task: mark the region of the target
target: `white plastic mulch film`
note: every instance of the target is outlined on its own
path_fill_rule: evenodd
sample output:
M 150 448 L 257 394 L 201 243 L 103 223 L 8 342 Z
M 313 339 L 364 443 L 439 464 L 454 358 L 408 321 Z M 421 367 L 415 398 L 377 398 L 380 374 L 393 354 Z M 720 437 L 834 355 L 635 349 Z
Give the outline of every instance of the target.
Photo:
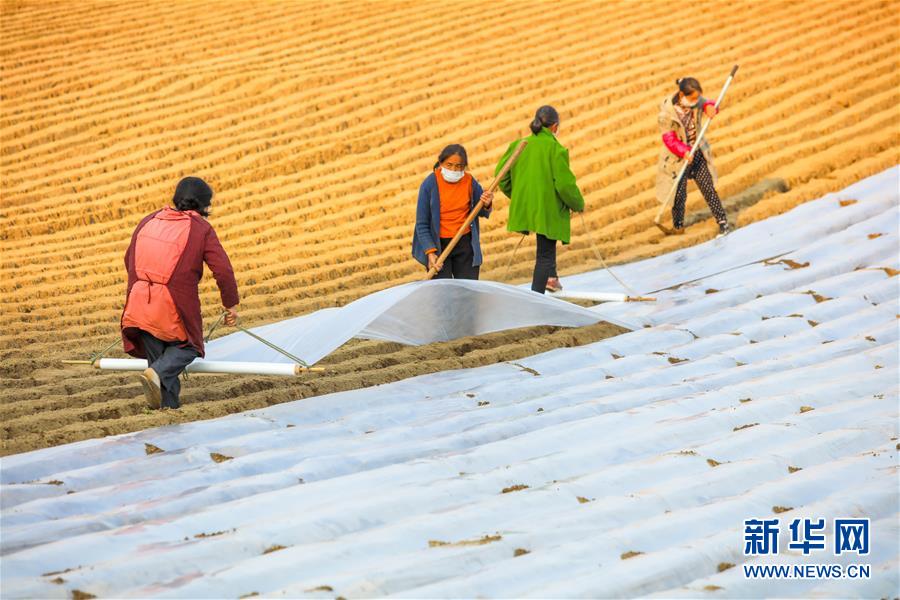
M 558 299 L 551 298 L 497 282 L 456 280 L 432 280 L 405 284 L 369 295 L 340 308 L 321 310 L 311 314 L 255 328 L 253 332 L 312 365 L 353 337 L 384 340 L 416 345 L 442 341 L 503 330 L 538 325 L 550 325 L 576 327 L 597 323 L 600 319 L 589 310 Z M 291 360 L 240 331 L 212 341 L 208 344 L 206 361 L 224 361 L 285 362 Z
M 618 268 L 618 276 L 659 302 L 598 305 L 591 313 L 631 324 L 635 331 L 582 347 L 555 350 L 515 362 L 433 374 L 381 386 L 317 397 L 221 418 L 45 449 L 2 459 L 2 597 L 65 598 L 76 590 L 102 597 L 383 597 L 806 597 L 895 597 L 898 587 L 898 278 L 898 172 L 893 169 L 707 244 Z M 744 566 L 868 565 L 868 578 L 748 579 Z M 868 554 L 834 552 L 836 519 L 869 519 Z M 778 555 L 745 555 L 748 519 L 776 521 Z M 824 519 L 824 551 L 792 549 L 791 522 Z M 605 271 L 565 279 L 571 288 L 618 290 Z

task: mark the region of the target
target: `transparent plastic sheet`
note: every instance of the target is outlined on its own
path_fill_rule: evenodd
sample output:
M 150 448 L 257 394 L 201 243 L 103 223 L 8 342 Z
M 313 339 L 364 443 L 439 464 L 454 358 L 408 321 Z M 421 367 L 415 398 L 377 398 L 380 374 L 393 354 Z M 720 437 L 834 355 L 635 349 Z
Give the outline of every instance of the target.
M 366 296 L 340 308 L 329 309 L 251 329 L 258 335 L 297 356 L 309 364 L 313 364 L 352 338 L 377 339 L 415 345 L 444 341 L 509 329 L 541 325 L 576 327 L 593 324 L 601 320 L 595 313 L 574 304 L 497 282 L 460 280 L 432 280 L 405 284 Z M 290 360 L 240 331 L 212 340 L 207 346 L 206 359 L 212 361 L 247 361 L 282 363 Z
M 583 347 L 563 348 L 509 363 L 437 373 L 380 386 L 321 396 L 221 418 L 83 442 L 2 458 L 0 472 L 3 533 L 0 545 L 3 597 L 69 597 L 74 588 L 103 597 L 234 597 L 256 592 L 264 596 L 547 597 L 698 597 L 709 584 L 726 597 L 894 597 L 898 588 L 898 362 L 898 278 L 883 270 L 898 248 L 896 168 L 850 188 L 744 230 L 777 233 L 787 258 L 810 265 L 742 263 L 753 256 L 736 247 L 732 266 L 719 262 L 706 277 L 662 291 L 658 302 L 600 305 L 589 312 L 634 323 L 636 330 Z M 821 563 L 787 551 L 786 523 L 795 518 L 870 517 L 873 575 L 869 580 L 750 581 L 741 577 L 742 562 Z M 768 560 L 743 557 L 742 520 L 761 516 L 782 518 L 781 554 Z M 731 253 L 733 236 L 696 247 L 696 261 Z M 636 263 L 648 274 L 672 268 L 671 255 Z M 60 585 L 44 573 L 67 570 Z M 858 198 L 858 204 L 840 207 L 836 198 Z M 371 309 L 372 322 L 392 309 Z M 813 221 L 818 229 L 814 236 L 801 225 Z M 405 308 L 384 322 L 390 328 Z M 232 457 L 218 464 L 211 453 Z M 164 451 L 149 455 L 146 444 Z

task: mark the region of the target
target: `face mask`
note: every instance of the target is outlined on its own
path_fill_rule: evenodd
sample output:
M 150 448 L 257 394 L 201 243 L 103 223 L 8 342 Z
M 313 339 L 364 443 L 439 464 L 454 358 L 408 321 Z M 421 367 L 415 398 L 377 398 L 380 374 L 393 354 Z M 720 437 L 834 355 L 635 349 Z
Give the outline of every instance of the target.
M 464 171 L 456 171 L 441 167 L 441 172 L 443 177 L 446 182 L 451 183 L 457 183 L 464 177 L 465 173 Z
M 696 105 L 696 103 L 692 103 L 685 98 L 687 97 L 682 97 L 680 101 L 680 105 L 685 108 L 694 108 Z

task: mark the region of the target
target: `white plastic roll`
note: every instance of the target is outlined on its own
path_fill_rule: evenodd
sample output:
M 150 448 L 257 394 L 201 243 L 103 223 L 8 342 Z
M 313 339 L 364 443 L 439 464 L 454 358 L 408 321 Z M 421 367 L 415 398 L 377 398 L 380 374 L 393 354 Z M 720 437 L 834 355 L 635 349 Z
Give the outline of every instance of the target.
M 289 364 L 250 362 L 209 361 L 201 359 L 196 359 L 185 369 L 189 373 L 249 374 L 260 375 L 291 376 L 297 375 L 303 370 L 299 365 Z M 146 360 L 140 359 L 128 359 L 102 358 L 94 364 L 100 370 L 142 371 L 147 368 L 148 364 Z

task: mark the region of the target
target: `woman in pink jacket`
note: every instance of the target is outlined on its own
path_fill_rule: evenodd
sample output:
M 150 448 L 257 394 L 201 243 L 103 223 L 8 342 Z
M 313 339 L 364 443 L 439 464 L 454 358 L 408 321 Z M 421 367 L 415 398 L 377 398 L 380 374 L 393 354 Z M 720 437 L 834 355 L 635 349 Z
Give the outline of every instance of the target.
M 687 77 L 676 81 L 678 89 L 673 96 L 665 98 L 660 107 L 658 122 L 664 146 L 661 150 L 658 164 L 656 193 L 660 203 L 665 202 L 684 161 L 689 163 L 684 175 L 679 182 L 672 207 L 674 233 L 684 233 L 684 215 L 687 196 L 687 179 L 694 179 L 718 224 L 721 236 L 729 232 L 726 215 L 715 187 L 717 175 L 710 146 L 705 138 L 695 149 L 697 134 L 701 130 L 703 117 L 712 118 L 717 114 L 715 103 L 702 97 L 702 87 L 695 78 Z
M 149 366 L 141 375 L 141 382 L 151 408 L 178 408 L 180 387 L 178 376 L 195 358 L 204 356 L 201 310 L 198 288 L 205 264 L 210 268 L 220 291 L 222 304 L 227 314 L 225 324 L 234 325 L 237 319 L 238 289 L 231 264 L 212 227 L 207 220 L 213 194 L 211 188 L 201 179 L 187 176 L 178 183 L 173 199 L 173 207 L 166 207 L 145 217 L 135 230 L 124 260 L 128 275 L 127 298 L 121 321 L 121 329 L 125 353 L 148 360 Z

